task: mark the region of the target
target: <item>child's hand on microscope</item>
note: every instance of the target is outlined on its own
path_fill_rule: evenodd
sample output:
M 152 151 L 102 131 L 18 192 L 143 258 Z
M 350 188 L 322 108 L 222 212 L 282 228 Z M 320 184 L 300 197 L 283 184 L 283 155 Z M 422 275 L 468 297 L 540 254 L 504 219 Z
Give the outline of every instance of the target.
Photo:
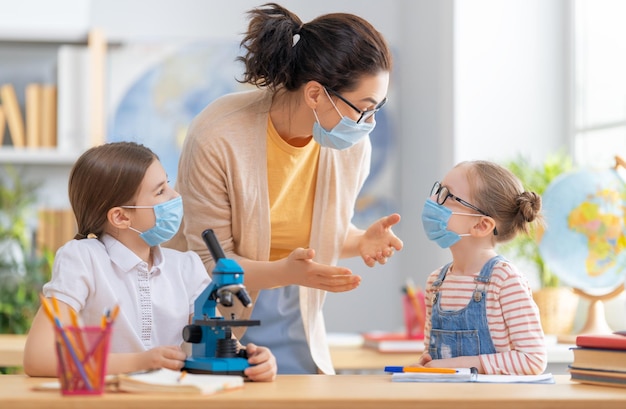
M 160 346 L 151 349 L 140 354 L 141 356 L 141 362 L 140 367 L 136 370 L 147 370 L 164 368 L 174 370 L 179 370 L 183 368 L 185 359 L 187 357 L 180 347 L 176 346 Z
M 277 367 L 276 360 L 269 348 L 256 345 L 250 342 L 246 347 L 246 351 L 248 359 L 248 363 L 252 365 L 244 370 L 244 374 L 252 381 L 266 382 L 275 380 L 277 372 Z

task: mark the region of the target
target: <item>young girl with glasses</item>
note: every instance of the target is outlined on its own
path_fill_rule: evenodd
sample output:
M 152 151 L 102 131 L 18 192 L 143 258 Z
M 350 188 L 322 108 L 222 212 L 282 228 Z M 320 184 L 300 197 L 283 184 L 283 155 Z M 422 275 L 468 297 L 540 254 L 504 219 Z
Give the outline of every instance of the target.
M 515 266 L 496 252 L 496 245 L 511 239 L 520 233 L 528 233 L 530 224 L 540 222 L 541 197 L 535 193 L 524 191 L 521 182 L 508 170 L 494 163 L 483 161 L 458 163 L 440 182 L 436 182 L 422 212 L 422 221 L 427 236 L 441 247 L 451 249 L 452 261 L 430 274 L 427 280 L 426 297 L 425 353 L 420 357 L 419 364 L 426 367 L 476 367 L 479 373 L 528 375 L 543 373 L 547 364 L 547 351 L 538 311 L 526 278 Z
M 77 221 L 78 234 L 56 252 L 51 280 L 43 288 L 44 296 L 58 299 L 59 313 L 69 322 L 70 313 L 76 312 L 82 319 L 84 325 L 100 325 L 104 310 L 119 305 L 119 313 L 113 325 L 107 367 L 108 374 L 163 368 L 181 370 L 187 357 L 181 348 L 183 328 L 190 323 L 194 302 L 211 281 L 198 255 L 193 252 L 181 252 L 159 246 L 178 231 L 183 211 L 180 195 L 169 186 L 166 173 L 156 155 L 144 146 L 128 142 L 104 144 L 87 150 L 73 166 L 69 180 L 69 199 Z M 32 376 L 56 376 L 57 370 L 53 326 L 40 308 L 35 317 L 27 338 L 24 360 L 25 373 Z M 246 350 L 251 366 L 245 369 L 245 375 L 251 380 L 272 381 L 277 371 L 275 358 L 268 348 L 248 343 Z

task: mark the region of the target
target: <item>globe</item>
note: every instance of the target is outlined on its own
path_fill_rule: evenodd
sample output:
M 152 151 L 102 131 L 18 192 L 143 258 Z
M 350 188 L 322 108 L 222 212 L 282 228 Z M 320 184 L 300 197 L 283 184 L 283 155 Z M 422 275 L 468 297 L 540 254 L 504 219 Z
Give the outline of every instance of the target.
M 565 285 L 581 290 L 590 295 L 602 295 L 612 291 L 625 282 L 626 272 L 626 185 L 616 169 L 584 169 L 565 173 L 554 179 L 544 192 L 542 199 L 542 206 L 546 226 L 539 242 L 539 251 L 546 264 Z

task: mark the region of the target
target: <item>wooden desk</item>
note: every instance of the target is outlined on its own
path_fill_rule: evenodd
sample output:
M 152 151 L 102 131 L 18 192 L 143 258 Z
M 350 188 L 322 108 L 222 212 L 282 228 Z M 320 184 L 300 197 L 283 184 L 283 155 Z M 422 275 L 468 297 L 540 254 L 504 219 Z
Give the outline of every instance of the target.
M 384 367 L 389 365 L 396 366 L 405 366 L 417 362 L 421 353 L 382 353 L 370 348 L 360 347 L 345 347 L 347 346 L 335 347 L 331 346 L 330 350 L 333 364 L 338 374 L 361 373 L 383 373 Z
M 333 346 L 332 343 L 330 349 L 334 367 L 338 374 L 382 374 L 385 366 L 390 365 L 406 366 L 416 362 L 421 353 L 414 352 L 408 353 L 382 353 L 372 349 L 359 346 Z M 548 346 L 548 366 L 546 371 L 555 374 L 569 374 L 567 366 L 573 362 L 573 352 L 569 349 L 575 345 L 550 343 Z
M 0 334 L 0 367 L 9 367 L 22 366 L 23 362 L 23 353 L 26 340 L 26 335 Z
M 382 373 L 383 368 L 388 365 L 397 365 L 401 366 L 410 364 L 416 361 L 419 355 L 418 353 L 380 353 L 374 350 L 357 346 L 331 346 L 331 354 L 334 365 L 338 374 L 365 373 Z M 23 359 L 23 351 L 26 339 L 26 335 L 0 334 L 0 367 L 11 366 L 21 366 Z M 573 361 L 573 353 L 569 349 L 571 345 L 554 344 L 548 347 L 549 362 L 548 371 L 554 374 L 567 374 L 567 365 Z
M 144 407 L 155 409 L 169 409 L 180 407 L 187 409 L 200 408 L 221 408 L 236 409 L 241 408 L 270 409 L 293 408 L 306 409 L 345 408 L 372 409 L 389 408 L 398 409 L 422 407 L 440 409 L 528 409 L 558 408 L 567 409 L 586 409 L 592 407 L 607 409 L 623 409 L 626 405 L 626 390 L 621 388 L 586 385 L 570 382 L 567 375 L 557 376 L 557 384 L 485 384 L 463 383 L 456 384 L 436 383 L 392 383 L 388 375 L 282 375 L 273 383 L 246 383 L 243 389 L 225 392 L 209 396 L 165 394 L 141 394 L 110 392 L 98 397 L 88 396 L 63 397 L 58 391 L 32 391 L 32 387 L 40 382 L 50 380 L 45 378 L 29 378 L 23 375 L 1 375 L 0 380 L 0 401 L 3 407 L 18 409 L 41 407 L 48 409 L 64 409 L 68 407 L 87 407 L 91 409 L 112 408 L 118 409 Z

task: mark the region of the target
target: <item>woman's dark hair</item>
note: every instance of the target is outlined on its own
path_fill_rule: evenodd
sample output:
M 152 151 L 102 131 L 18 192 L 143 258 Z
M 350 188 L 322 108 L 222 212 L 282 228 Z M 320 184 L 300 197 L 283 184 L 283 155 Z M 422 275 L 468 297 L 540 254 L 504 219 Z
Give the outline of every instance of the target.
M 375 75 L 384 71 L 390 72 L 392 65 L 390 50 L 383 36 L 367 21 L 355 15 L 344 13 L 337 13 L 322 15 L 307 23 L 303 23 L 295 14 L 275 3 L 268 3 L 248 12 L 250 19 L 248 30 L 240 45 L 245 49 L 245 54 L 236 59 L 245 64 L 245 71 L 240 82 L 273 89 L 283 87 L 289 91 L 297 89 L 304 84 L 312 80 L 338 92 L 353 90 L 364 75 Z
M 131 142 L 118 142 L 106 144 L 91 148 L 82 154 L 73 166 L 70 174 L 68 186 L 70 202 L 77 222 L 78 232 L 75 238 L 80 239 L 85 238 L 91 234 L 99 236 L 103 233 L 106 223 L 108 211 L 114 207 L 127 204 L 134 198 L 149 167 L 158 157 L 147 147 Z

